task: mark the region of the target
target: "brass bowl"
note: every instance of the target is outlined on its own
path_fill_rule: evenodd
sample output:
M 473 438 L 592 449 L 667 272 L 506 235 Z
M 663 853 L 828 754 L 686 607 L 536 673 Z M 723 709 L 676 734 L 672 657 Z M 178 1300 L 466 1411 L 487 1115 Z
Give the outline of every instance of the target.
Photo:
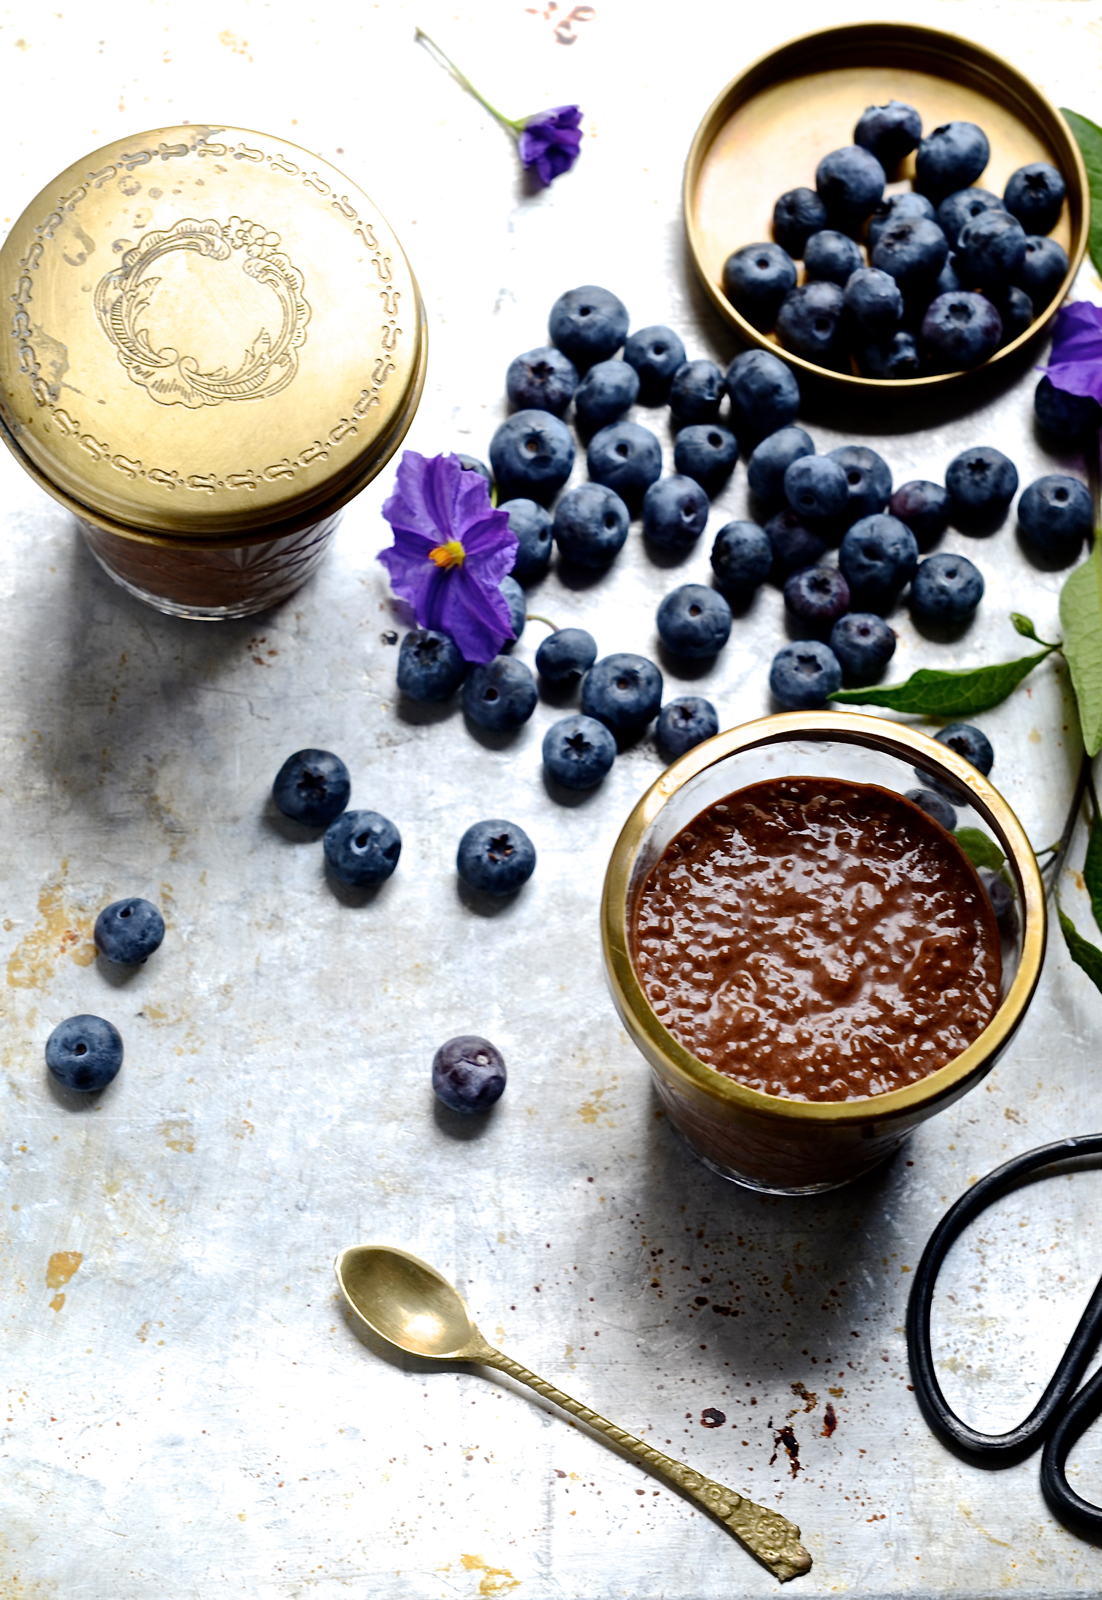
M 1033 852 L 1014 813 L 991 783 L 954 751 L 909 727 L 871 715 L 831 712 L 796 712 L 772 716 L 723 732 L 680 758 L 652 785 L 630 814 L 613 849 L 604 883 L 601 912 L 603 950 L 613 1001 L 633 1041 L 651 1066 L 657 1090 L 669 1117 L 697 1155 L 714 1171 L 747 1187 L 777 1193 L 811 1193 L 850 1181 L 889 1155 L 918 1124 L 954 1102 L 986 1076 L 1019 1027 L 1039 980 L 1046 935 L 1045 891 Z M 980 1036 L 950 1063 L 913 1084 L 884 1094 L 852 1100 L 812 1102 L 766 1094 L 747 1087 L 693 1056 L 658 1020 L 636 975 L 630 952 L 634 906 L 644 880 L 671 840 L 706 807 L 750 783 L 794 775 L 842 778 L 900 792 L 916 786 L 915 769 L 956 791 L 959 825 L 982 828 L 1004 852 L 1016 902 L 1016 915 L 1003 921 L 1003 976 L 999 1008 Z
M 851 392 L 920 391 L 962 380 L 1009 359 L 1040 331 L 1070 289 L 1087 247 L 1090 208 L 1087 176 L 1079 149 L 1060 113 L 1026 77 L 981 46 L 957 36 L 906 23 L 875 22 L 843 26 L 798 37 L 752 63 L 728 84 L 706 113 L 690 148 L 684 180 L 683 207 L 690 254 L 714 306 L 749 344 L 781 354 L 798 374 L 813 375 Z M 742 246 L 771 239 L 772 207 L 780 194 L 796 186 L 813 186 L 816 166 L 827 152 L 852 143 L 854 126 L 865 107 L 893 97 L 915 105 L 927 130 L 949 120 L 969 120 L 983 127 L 991 143 L 991 161 L 978 183 L 1000 194 L 1012 172 L 1029 161 L 1049 160 L 1065 178 L 1068 196 L 1052 235 L 1067 251 L 1070 267 L 1057 293 L 1026 330 L 975 370 L 900 380 L 879 380 L 827 369 L 787 351 L 740 314 L 722 292 L 722 266 L 728 255 Z M 914 156 L 902 163 L 899 179 L 913 178 Z M 912 187 L 909 181 L 888 181 L 887 194 Z

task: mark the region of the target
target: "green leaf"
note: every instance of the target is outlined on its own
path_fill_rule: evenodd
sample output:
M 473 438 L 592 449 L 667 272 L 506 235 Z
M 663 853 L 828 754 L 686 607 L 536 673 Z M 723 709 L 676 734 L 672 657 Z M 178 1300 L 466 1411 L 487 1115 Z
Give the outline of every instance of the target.
M 962 827 L 954 830 L 954 837 L 975 867 L 985 867 L 997 872 L 1004 866 L 1006 858 L 997 844 L 982 830 L 972 827 Z
M 977 714 L 1002 702 L 1054 648 L 1050 646 L 1037 654 L 992 666 L 958 670 L 920 669 L 902 684 L 881 688 L 873 687 L 840 691 L 829 697 L 833 702 L 876 705 L 899 711 L 937 717 L 955 718 Z
M 1084 868 L 1084 881 L 1091 900 L 1092 911 L 1096 923 L 1102 931 L 1102 821 L 1097 814 L 1092 819 Z
M 1061 113 L 1069 125 L 1082 154 L 1087 173 L 1091 199 L 1090 214 L 1089 245 L 1090 256 L 1097 270 L 1102 274 L 1102 128 L 1083 116 L 1066 108 L 1061 108 Z
M 1090 558 L 1070 574 L 1062 588 L 1059 605 L 1061 622 L 1064 630 L 1063 652 L 1067 661 L 1076 698 L 1085 747 L 1089 756 L 1094 757 L 1102 746 L 1102 548 L 1097 537 Z
M 1059 644 L 1053 644 L 1040 638 L 1036 632 L 1034 624 L 1031 619 L 1022 614 L 1013 612 L 1010 614 L 1012 623 L 1019 634 L 1049 649 L 1056 649 L 1060 648 Z
M 1102 951 L 1091 944 L 1080 935 L 1071 921 L 1062 910 L 1058 908 L 1059 921 L 1068 950 L 1073 960 L 1087 975 L 1098 990 L 1102 993 Z

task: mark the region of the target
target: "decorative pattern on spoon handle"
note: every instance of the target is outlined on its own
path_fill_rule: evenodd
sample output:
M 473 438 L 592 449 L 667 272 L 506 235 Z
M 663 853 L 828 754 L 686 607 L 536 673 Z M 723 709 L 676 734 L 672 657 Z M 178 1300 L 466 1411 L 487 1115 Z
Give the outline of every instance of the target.
M 580 1419 L 671 1481 L 718 1519 L 782 1582 L 811 1570 L 811 1557 L 799 1541 L 799 1527 L 773 1510 L 754 1503 L 733 1490 L 711 1480 L 628 1433 L 491 1346 L 472 1358 L 501 1371 Z

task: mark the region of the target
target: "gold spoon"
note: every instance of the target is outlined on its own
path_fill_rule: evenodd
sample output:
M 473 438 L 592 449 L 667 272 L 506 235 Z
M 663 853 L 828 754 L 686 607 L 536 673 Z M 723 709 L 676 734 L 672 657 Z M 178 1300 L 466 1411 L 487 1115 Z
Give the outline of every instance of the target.
M 502 1371 L 581 1420 L 669 1481 L 713 1515 L 782 1582 L 809 1571 L 812 1558 L 799 1541 L 799 1528 L 775 1511 L 756 1504 L 731 1489 L 712 1481 L 619 1428 L 491 1346 L 480 1333 L 458 1291 L 430 1265 L 412 1254 L 390 1247 L 363 1245 L 344 1250 L 334 1263 L 338 1284 L 355 1317 L 388 1343 L 411 1354 L 434 1360 L 475 1362 Z

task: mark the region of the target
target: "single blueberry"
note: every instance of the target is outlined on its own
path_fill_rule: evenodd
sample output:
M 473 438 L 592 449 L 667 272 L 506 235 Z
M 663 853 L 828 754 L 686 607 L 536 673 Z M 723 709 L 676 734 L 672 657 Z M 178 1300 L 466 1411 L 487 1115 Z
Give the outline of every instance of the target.
M 459 1036 L 445 1042 L 435 1053 L 432 1066 L 432 1086 L 437 1097 L 452 1110 L 467 1114 L 486 1110 L 500 1098 L 506 1086 L 506 1067 L 501 1054 L 491 1042 L 479 1036 Z
M 845 509 L 850 494 L 845 469 L 829 456 L 805 455 L 794 459 L 785 470 L 783 483 L 785 496 L 789 504 L 805 522 L 835 518 Z
M 845 308 L 864 341 L 881 340 L 891 335 L 901 323 L 904 313 L 904 302 L 902 292 L 892 276 L 878 269 L 861 267 L 853 272 L 844 285 Z
M 851 276 L 865 264 L 859 246 L 847 235 L 832 229 L 824 229 L 808 238 L 804 256 L 806 282 L 817 280 L 832 282 L 843 289 Z
M 726 644 L 731 631 L 732 615 L 729 604 L 717 590 L 696 583 L 688 583 L 673 590 L 662 599 L 657 612 L 657 630 L 662 641 L 672 653 L 691 659 L 704 659 L 712 657 Z
M 948 195 L 973 184 L 986 168 L 990 154 L 989 141 L 981 128 L 967 121 L 952 121 L 936 128 L 920 142 L 916 154 L 915 188 L 936 203 Z
M 935 298 L 942 294 L 953 294 L 964 292 L 965 286 L 961 281 L 955 269 L 955 257 L 950 253 L 933 286 L 931 298 Z
M 535 680 L 529 668 L 511 656 L 499 655 L 489 662 L 473 667 L 463 686 L 463 704 L 465 713 L 474 723 L 491 731 L 513 731 L 527 721 L 534 711 L 538 698 Z
M 273 782 L 272 793 L 276 806 L 285 815 L 309 826 L 324 827 L 343 811 L 348 802 L 351 787 L 348 769 L 340 758 L 328 751 L 310 748 L 296 752 L 285 760 Z M 400 673 L 402 655 L 400 651 L 399 668 Z
M 555 509 L 553 528 L 555 541 L 564 559 L 589 569 L 602 569 L 608 566 L 622 547 L 629 532 L 630 514 L 623 500 L 615 491 L 598 483 L 586 483 L 567 491 L 559 500 Z
M 859 609 L 882 613 L 892 605 L 905 585 L 914 576 L 918 562 L 918 548 L 914 535 L 908 527 L 890 515 L 876 514 L 859 520 L 845 534 L 839 548 L 839 565 L 850 586 L 853 597 Z
M 695 480 L 708 495 L 714 495 L 731 475 L 738 458 L 738 444 L 734 434 L 717 424 L 690 424 L 679 431 L 674 446 L 674 466 L 678 474 Z
M 457 873 L 470 888 L 497 896 L 509 894 L 520 888 L 532 875 L 536 862 L 536 851 L 528 835 L 517 824 L 495 817 L 472 824 L 461 837 L 457 852 Z
M 597 286 L 587 285 L 565 292 L 554 302 L 549 319 L 549 337 L 553 343 L 580 371 L 613 356 L 623 343 L 629 328 L 629 315 L 623 303 L 611 292 Z
M 95 1015 L 81 1014 L 69 1018 L 57 1025 L 50 1034 L 45 1047 L 46 1065 L 55 1079 L 69 1089 L 90 1093 L 103 1088 L 117 1075 L 123 1061 L 123 1043 L 118 1030 L 109 1022 Z
M 782 360 L 766 351 L 755 350 L 744 352 L 733 359 L 727 369 L 725 383 L 731 403 L 733 428 L 741 442 L 751 443 L 795 421 L 800 406 L 800 391 L 794 374 Z
M 940 295 L 931 302 L 922 320 L 921 333 L 924 352 L 931 368 L 936 371 L 949 372 L 970 369 L 989 359 L 1002 341 L 1003 325 L 999 313 L 992 301 L 980 293 L 963 292 Z
M 719 732 L 719 719 L 714 707 L 705 697 L 688 695 L 669 700 L 660 711 L 656 726 L 656 741 L 660 752 L 666 761 L 672 761 Z
M 871 255 L 871 265 L 894 278 L 905 298 L 927 295 L 947 261 L 949 245 L 938 223 L 922 218 L 911 218 L 893 222 L 883 229 Z
M 619 743 L 626 743 L 640 735 L 657 714 L 661 703 L 662 675 L 658 668 L 646 658 L 629 652 L 617 652 L 598 660 L 583 679 L 581 701 L 583 711 L 607 726 Z
M 868 249 L 870 256 L 884 229 L 895 222 L 920 219 L 937 221 L 937 214 L 934 205 L 924 196 L 911 190 L 886 197 L 875 209 L 868 221 L 866 234 Z
M 837 620 L 832 628 L 829 643 L 841 666 L 847 680 L 856 684 L 867 684 L 879 678 L 896 649 L 896 634 L 881 617 L 873 613 L 850 612 Z
M 1028 235 L 1048 235 L 1058 219 L 1066 192 L 1065 181 L 1057 169 L 1049 163 L 1041 161 L 1028 164 L 1016 170 L 1007 181 L 1003 199 L 1006 209 L 1019 220 Z
M 1014 900 L 1013 892 L 1002 873 L 991 869 L 980 867 L 977 873 L 988 895 L 996 920 L 1000 923 L 1013 914 Z
M 843 292 L 836 284 L 823 281 L 813 281 L 795 288 L 786 298 L 778 314 L 776 325 L 777 336 L 786 349 L 811 361 L 829 366 L 834 365 L 844 349 L 846 331 L 843 316 L 845 305 Z
M 828 220 L 826 207 L 817 193 L 806 187 L 799 187 L 783 193 L 775 203 L 772 221 L 772 229 L 775 242 L 791 257 L 798 259 L 802 256 L 807 239 L 814 233 L 826 227 Z
M 886 174 L 893 172 L 906 155 L 916 148 L 922 136 L 922 122 L 918 111 L 912 106 L 892 99 L 887 104 L 870 106 L 863 112 L 854 129 L 854 143 L 866 149 L 877 159 Z
M 704 358 L 686 362 L 676 370 L 670 385 L 669 400 L 671 415 L 677 425 L 710 423 L 716 421 L 724 391 L 724 378 L 722 370 L 712 361 Z
M 999 197 L 989 191 L 976 187 L 970 187 L 955 192 L 943 199 L 937 208 L 937 220 L 952 248 L 956 247 L 963 228 L 970 222 L 985 212 L 993 210 L 1004 211 L 1005 207 Z
M 647 405 L 661 404 L 667 400 L 673 375 L 685 361 L 686 355 L 683 343 L 676 333 L 662 325 L 652 325 L 637 331 L 626 340 L 623 353 L 624 360 L 634 367 L 640 378 L 640 403 Z
M 984 593 L 984 580 L 978 569 L 964 556 L 947 553 L 935 553 L 920 562 L 911 584 L 911 607 L 915 616 L 926 622 L 954 624 L 966 621 L 974 612 Z
M 588 630 L 577 628 L 557 629 L 543 640 L 537 650 L 535 660 L 538 673 L 549 683 L 558 684 L 567 683 L 584 675 L 597 659 L 597 644 Z
M 1007 287 L 1018 278 L 1026 253 L 1026 236 L 1019 221 L 1000 210 L 983 212 L 964 226 L 957 242 L 954 263 L 958 278 L 970 287 L 994 292 Z
M 575 392 L 575 414 L 579 425 L 587 431 L 594 431 L 617 420 L 637 401 L 640 387 L 639 376 L 634 367 L 620 359 L 599 362 L 588 370 Z
M 608 425 L 597 432 L 590 442 L 587 451 L 587 465 L 590 477 L 596 482 L 615 491 L 629 507 L 638 506 L 648 487 L 661 475 L 662 455 L 659 440 L 650 430 L 636 423 L 623 421 Z
M 1034 394 L 1034 413 L 1039 426 L 1046 433 L 1057 439 L 1078 440 L 1095 433 L 1102 427 L 1102 407 L 1093 397 L 1076 395 L 1056 387 L 1047 376 L 1041 376 Z
M 994 749 L 988 737 L 976 726 L 960 722 L 947 725 L 934 736 L 936 741 L 950 748 L 976 768 L 984 776 L 990 775 L 994 762 Z
M 843 513 L 847 527 L 861 518 L 884 510 L 892 491 L 892 476 L 889 466 L 878 453 L 865 446 L 847 445 L 828 452 L 827 459 L 834 461 L 844 472 L 847 485 L 847 501 Z
M 1018 474 L 1012 462 L 997 449 L 987 446 L 977 446 L 963 451 L 952 460 L 946 472 L 945 481 L 952 503 L 952 519 L 955 525 L 965 530 L 976 529 L 987 530 L 1001 521 L 1018 487 Z
M 493 480 L 489 467 L 479 459 L 467 454 L 457 453 L 457 457 L 463 471 L 474 471 L 492 485 Z
M 899 330 L 886 341 L 869 343 L 858 350 L 858 362 L 865 375 L 878 380 L 901 381 L 921 376 L 922 366 L 913 334 L 905 330 Z
M 927 788 L 918 788 L 904 792 L 904 798 L 912 802 L 949 832 L 953 832 L 957 825 L 957 813 L 953 805 L 938 792 Z
M 395 870 L 401 852 L 401 837 L 395 825 L 385 817 L 372 810 L 346 811 L 328 827 L 322 841 L 326 863 L 335 877 L 345 884 L 356 887 L 376 885 L 388 879 Z
M 783 299 L 796 285 L 797 271 L 794 261 L 778 243 L 763 242 L 740 248 L 726 258 L 722 271 L 722 285 L 724 294 L 735 310 L 756 326 L 771 329 Z
M 121 964 L 141 964 L 159 948 L 164 939 L 165 927 L 163 916 L 157 907 L 143 898 L 134 897 L 113 902 L 101 911 L 96 920 L 93 937 L 97 950 L 110 961 Z
M 1001 348 L 1027 331 L 1034 321 L 1034 307 L 1031 299 L 1024 289 L 1013 285 L 1000 291 L 992 292 L 991 298 L 997 310 L 1002 326 Z
M 418 629 L 405 634 L 400 647 L 396 682 L 402 693 L 415 700 L 433 702 L 446 700 L 457 690 L 469 672 L 469 665 L 450 636 L 435 630 Z M 343 802 L 326 816 L 319 818 L 317 825 L 326 824 L 347 804 L 350 787 L 346 772 Z
M 531 499 L 522 497 L 509 500 L 499 504 L 497 509 L 507 513 L 510 531 L 517 535 L 518 545 L 511 576 L 519 583 L 526 586 L 538 581 L 547 572 L 552 552 L 552 522 L 548 511 Z
M 705 528 L 709 509 L 708 497 L 697 481 L 689 477 L 676 474 L 660 478 L 647 489 L 643 502 L 642 517 L 644 535 L 658 548 L 683 552 L 694 544 Z
M 815 446 L 810 436 L 801 427 L 787 426 L 769 435 L 756 446 L 747 465 L 749 487 L 754 497 L 767 507 L 784 502 L 784 476 L 787 469 L 798 458 L 815 455 Z
M 1046 558 L 1068 564 L 1078 556 L 1084 539 L 1090 536 L 1094 523 L 1092 499 L 1089 490 L 1080 480 L 1063 474 L 1048 474 L 1030 484 L 1021 494 L 1017 510 L 1020 527 L 1027 542 Z
M 827 544 L 820 534 L 807 527 L 798 514 L 790 507 L 786 507 L 768 520 L 764 529 L 773 551 L 773 574 L 779 582 L 795 570 L 816 564 L 826 552 Z
M 616 754 L 616 740 L 605 725 L 591 716 L 574 714 L 553 723 L 545 734 L 542 745 L 543 763 L 551 777 L 564 787 L 573 790 L 587 790 L 601 782 L 613 765 Z
M 725 524 L 716 535 L 710 557 L 711 565 L 717 581 L 725 594 L 740 603 L 744 603 L 770 574 L 774 558 L 773 547 L 764 529 L 751 521 L 737 520 Z
M 949 493 L 945 487 L 927 480 L 912 480 L 900 486 L 893 494 L 888 504 L 890 514 L 908 526 L 914 534 L 920 550 L 926 550 L 945 531 L 949 521 L 951 503 Z
M 785 582 L 783 593 L 786 608 L 792 616 L 815 630 L 826 632 L 848 611 L 851 597 L 849 587 L 844 577 L 838 569 L 830 566 L 810 566 L 793 573 Z
M 515 412 L 496 429 L 490 444 L 490 460 L 502 499 L 529 497 L 542 504 L 552 499 L 568 478 L 574 462 L 574 442 L 569 430 L 559 418 L 544 410 L 530 409 Z
M 777 652 L 771 667 L 769 682 L 772 695 L 784 708 L 792 710 L 812 709 L 824 705 L 829 696 L 841 687 L 842 669 L 835 655 L 825 643 L 813 639 L 787 645 Z
M 1028 294 L 1035 308 L 1043 310 L 1061 289 L 1069 267 L 1069 258 L 1063 248 L 1055 239 L 1031 236 L 1026 238 L 1025 252 L 1015 278 L 1015 284 Z
M 886 179 L 883 166 L 869 151 L 857 143 L 831 152 L 822 158 L 816 169 L 816 188 L 835 226 L 849 232 L 856 232 L 882 199 Z
M 507 576 L 501 580 L 500 589 L 507 602 L 513 638 L 501 647 L 506 650 L 522 635 L 527 619 L 527 600 L 524 590 L 514 577 Z
M 546 410 L 560 417 L 565 413 L 578 385 L 578 374 L 572 362 L 552 345 L 536 348 L 517 356 L 510 362 L 506 375 L 506 393 L 513 408 Z

